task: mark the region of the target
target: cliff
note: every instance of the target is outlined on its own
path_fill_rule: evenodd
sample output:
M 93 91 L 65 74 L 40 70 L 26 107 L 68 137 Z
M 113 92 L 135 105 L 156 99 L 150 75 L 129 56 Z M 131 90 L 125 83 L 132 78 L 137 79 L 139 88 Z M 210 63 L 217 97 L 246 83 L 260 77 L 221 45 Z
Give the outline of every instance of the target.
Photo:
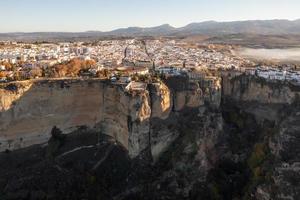
M 32 80 L 6 84 L 2 84 L 0 90 L 0 133 L 0 151 L 11 150 L 22 148 L 36 144 L 41 144 L 47 142 L 50 137 L 51 129 L 55 126 L 65 133 L 69 133 L 79 128 L 84 127 L 92 130 L 96 130 L 102 133 L 113 137 L 127 149 L 132 157 L 135 157 L 150 146 L 151 141 L 149 135 L 152 129 L 151 124 L 152 119 L 160 119 L 164 120 L 170 117 L 172 111 L 179 111 L 187 107 L 194 108 L 204 105 L 204 95 L 198 83 L 191 83 L 187 80 L 180 91 L 174 90 L 163 83 L 157 83 L 149 84 L 147 89 L 128 92 L 124 88 L 124 86 L 100 80 L 84 80 Z
M 245 176 L 249 179 L 247 184 L 244 188 L 245 198 L 262 200 L 269 199 L 299 199 L 299 182 L 300 178 L 299 167 L 299 150 L 300 117 L 299 113 L 300 93 L 299 88 L 287 82 L 279 81 L 269 81 L 253 76 L 247 76 L 243 75 L 233 78 L 227 77 L 223 77 L 223 81 L 222 110 L 224 119 L 230 127 L 230 133 L 227 140 L 232 146 L 227 146 L 227 158 L 237 164 L 240 163 L 244 165 L 244 169 L 249 169 L 251 173 Z M 244 174 L 248 174 L 245 170 Z
M 265 79 L 254 76 L 241 75 L 237 77 L 231 78 L 227 76 L 224 76 L 222 85 L 223 87 L 223 97 L 229 97 L 234 100 L 239 101 L 256 102 L 262 104 L 291 104 L 296 101 L 300 94 L 299 89 L 298 91 L 289 84 L 281 81 L 275 82 L 269 82 Z
M 122 85 L 96 80 L 74 80 L 28 81 L 1 85 L 1 110 L 0 127 L 2 144 L 11 149 L 24 147 L 34 143 L 29 138 L 35 136 L 37 144 L 44 142 L 50 137 L 51 128 L 56 125 L 65 134 L 54 134 L 46 145 L 37 145 L 6 153 L 0 153 L 0 161 L 7 164 L 0 166 L 0 198 L 11 199 L 130 199 L 255 199 L 259 200 L 272 199 L 299 199 L 299 152 L 300 114 L 299 89 L 285 82 L 271 82 L 252 76 L 241 76 L 233 77 L 207 77 L 197 80 L 190 80 L 186 77 L 171 77 L 161 82 L 137 85 L 142 87 L 127 89 Z
M 0 147 L 1 151 L 8 149 L 16 149 L 32 145 L 46 142 L 50 137 L 51 130 L 55 125 L 67 133 L 72 131 L 78 127 L 83 126 L 93 127 L 104 117 L 99 109 L 103 103 L 103 88 L 102 83 L 90 81 L 90 82 L 76 81 L 70 81 L 26 81 L 1 85 L 0 93 L 0 117 L 0 139 L 1 143 Z
M 52 81 L 26 81 L 2 85 L 0 92 L 0 117 L 0 150 L 10 149 L 10 150 L 22 148 L 35 144 L 39 144 L 47 142 L 50 137 L 51 129 L 55 126 L 65 133 L 69 133 L 81 127 L 86 127 L 90 129 L 98 130 L 113 137 L 127 148 L 132 148 L 128 142 L 129 132 L 142 131 L 142 127 L 147 125 L 147 119 L 149 119 L 151 112 L 148 102 L 149 96 L 146 91 L 135 96 L 125 93 L 122 87 L 98 80 L 54 80 Z M 133 123 L 130 131 L 128 123 Z M 140 129 L 135 131 L 137 123 Z

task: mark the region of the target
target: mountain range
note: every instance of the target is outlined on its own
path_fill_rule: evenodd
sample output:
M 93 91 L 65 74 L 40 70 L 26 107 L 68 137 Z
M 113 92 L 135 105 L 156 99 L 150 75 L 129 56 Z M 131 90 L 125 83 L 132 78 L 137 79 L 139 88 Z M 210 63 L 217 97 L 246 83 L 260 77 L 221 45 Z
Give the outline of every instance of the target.
M 9 33 L 0 33 L 0 40 L 10 39 L 25 40 L 36 39 L 34 40 L 68 38 L 84 38 L 107 37 L 126 37 L 149 36 L 178 36 L 201 35 L 208 35 L 213 36 L 235 34 L 247 34 L 270 35 L 282 35 L 291 34 L 295 35 L 300 34 L 300 19 L 292 21 L 288 20 L 260 20 L 238 21 L 226 22 L 208 21 L 197 23 L 192 23 L 180 28 L 176 28 L 166 24 L 160 26 L 143 28 L 141 27 L 131 27 L 118 29 L 107 32 L 96 31 L 78 32 L 39 32 L 25 33 L 21 32 Z

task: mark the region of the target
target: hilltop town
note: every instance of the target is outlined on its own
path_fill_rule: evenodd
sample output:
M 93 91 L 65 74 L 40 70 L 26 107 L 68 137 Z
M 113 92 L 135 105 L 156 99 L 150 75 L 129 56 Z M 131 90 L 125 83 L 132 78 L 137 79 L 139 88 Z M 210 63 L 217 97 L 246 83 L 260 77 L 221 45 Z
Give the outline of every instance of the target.
M 230 71 L 237 74 L 244 73 L 255 75 L 270 80 L 290 81 L 294 84 L 300 84 L 300 73 L 296 71 L 293 66 L 266 66 L 236 55 L 231 50 L 235 47 L 229 46 L 193 44 L 178 40 L 162 39 L 144 40 L 136 39 L 126 40 L 107 40 L 90 43 L 77 42 L 71 43 L 40 43 L 0 42 L 0 82 L 7 82 L 31 79 L 74 78 L 95 78 L 108 79 L 113 82 L 124 83 L 128 83 L 132 81 L 140 81 L 145 82 L 153 79 L 153 77 L 186 75 L 192 78 L 201 78 L 205 74 L 210 74 L 215 72 Z
M 7 199 L 24 199 L 24 195 L 35 199 L 63 199 L 73 195 L 89 199 L 97 199 L 95 195 L 102 194 L 101 188 L 108 188 L 108 192 L 103 192 L 105 199 L 127 199 L 135 195 L 152 199 L 153 191 L 157 191 L 158 199 L 195 199 L 194 190 L 203 199 L 218 199 L 227 195 L 249 199 L 254 196 L 258 199 L 281 199 L 276 197 L 297 197 L 299 189 L 297 185 L 290 187 L 295 181 L 294 176 L 299 176 L 299 148 L 299 123 L 300 73 L 292 64 L 278 65 L 267 63 L 260 63 L 243 58 L 232 53 L 233 46 L 192 44 L 174 40 L 112 40 L 93 43 L 31 44 L 5 42 L 1 49 L 0 125 L 0 161 L 7 164 L 0 166 L 0 189 Z M 74 184 L 83 189 L 73 192 Z M 117 198 L 125 193 L 125 198 Z M 199 185 L 203 185 L 203 189 L 199 190 Z M 93 187 L 97 192 L 90 192 Z
M 150 191 L 158 191 L 157 195 L 163 199 L 192 199 L 194 190 L 205 199 L 218 199 L 217 196 L 225 197 L 228 193 L 232 196 L 249 198 L 254 196 L 258 199 L 278 199 L 272 197 L 297 197 L 299 185 L 290 187 L 294 182 L 294 173 L 298 176 L 299 163 L 298 148 L 291 154 L 290 147 L 298 146 L 300 73 L 298 64 L 294 64 L 255 60 L 236 54 L 238 46 L 230 45 L 205 44 L 170 38 L 148 39 L 137 38 L 85 42 L 43 43 L 0 42 L 0 133 L 0 159 L 2 163 L 13 163 L 1 166 L 0 188 L 9 199 L 22 199 L 24 195 L 36 195 L 38 199 L 43 199 L 47 194 L 54 195 L 52 199 L 65 197 L 56 191 L 63 191 L 67 196 L 73 192 L 74 182 L 85 190 L 83 194 L 73 193 L 79 196 L 99 194 L 88 191 L 92 186 L 105 188 L 108 183 L 113 185 L 107 194 L 107 200 L 130 191 L 124 196 L 136 195 L 153 197 Z M 140 180 L 151 183 L 137 191 L 133 190 L 141 185 Z M 77 180 L 86 180 L 86 173 L 91 181 L 83 183 Z M 20 178 L 12 178 L 16 172 L 20 174 Z M 43 183 L 40 188 L 36 189 L 37 184 Z M 119 183 L 123 186 L 119 188 L 114 186 Z M 199 191 L 199 184 L 205 187 Z M 33 171 L 27 174 L 27 168 Z M 65 180 L 71 180 L 65 186 Z M 56 183 L 61 180 L 62 185 Z

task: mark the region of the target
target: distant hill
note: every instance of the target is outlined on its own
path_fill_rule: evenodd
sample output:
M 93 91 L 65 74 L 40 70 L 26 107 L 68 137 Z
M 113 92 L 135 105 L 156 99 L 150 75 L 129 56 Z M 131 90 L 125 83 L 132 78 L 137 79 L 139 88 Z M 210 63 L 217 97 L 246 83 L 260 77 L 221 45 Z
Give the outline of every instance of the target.
M 296 20 L 292 21 L 288 20 L 254 20 L 250 21 L 243 21 L 223 22 L 209 21 L 197 23 L 192 23 L 180 28 L 175 28 L 167 24 L 155 27 L 150 27 L 146 28 L 136 27 L 123 28 L 107 32 L 94 31 L 80 32 L 46 32 L 24 33 L 4 33 L 0 34 L 0 40 L 14 39 L 19 40 L 37 40 L 60 39 L 96 38 L 111 37 L 125 37 L 148 36 L 176 36 L 205 35 L 216 36 L 234 34 L 246 34 L 269 35 L 282 35 L 291 34 L 295 35 L 300 34 L 300 20 Z
M 165 24 L 160 26 L 147 28 L 133 27 L 119 29 L 109 32 L 104 33 L 104 35 L 125 36 L 130 36 L 134 35 L 139 36 L 149 36 L 164 35 L 168 35 L 174 33 L 176 33 L 177 29 L 173 27 L 168 24 Z
M 223 22 L 217 22 L 213 21 L 198 23 L 193 23 L 181 28 L 179 28 L 178 32 L 184 34 L 212 34 L 216 35 L 229 34 L 240 34 L 244 33 L 251 34 L 263 34 L 267 35 L 286 34 L 300 34 L 300 20 L 291 21 L 287 20 L 255 20 L 253 21 L 245 21 Z

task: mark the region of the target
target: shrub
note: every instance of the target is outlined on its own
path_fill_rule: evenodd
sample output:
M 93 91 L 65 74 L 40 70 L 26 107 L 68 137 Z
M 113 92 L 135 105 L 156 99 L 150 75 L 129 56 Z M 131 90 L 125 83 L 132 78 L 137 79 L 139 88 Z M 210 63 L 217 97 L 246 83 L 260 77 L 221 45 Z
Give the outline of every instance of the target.
M 250 168 L 254 171 L 256 167 L 260 166 L 266 158 L 267 156 L 267 146 L 263 143 L 259 143 L 254 146 L 254 149 L 249 159 L 248 160 L 248 164 Z

